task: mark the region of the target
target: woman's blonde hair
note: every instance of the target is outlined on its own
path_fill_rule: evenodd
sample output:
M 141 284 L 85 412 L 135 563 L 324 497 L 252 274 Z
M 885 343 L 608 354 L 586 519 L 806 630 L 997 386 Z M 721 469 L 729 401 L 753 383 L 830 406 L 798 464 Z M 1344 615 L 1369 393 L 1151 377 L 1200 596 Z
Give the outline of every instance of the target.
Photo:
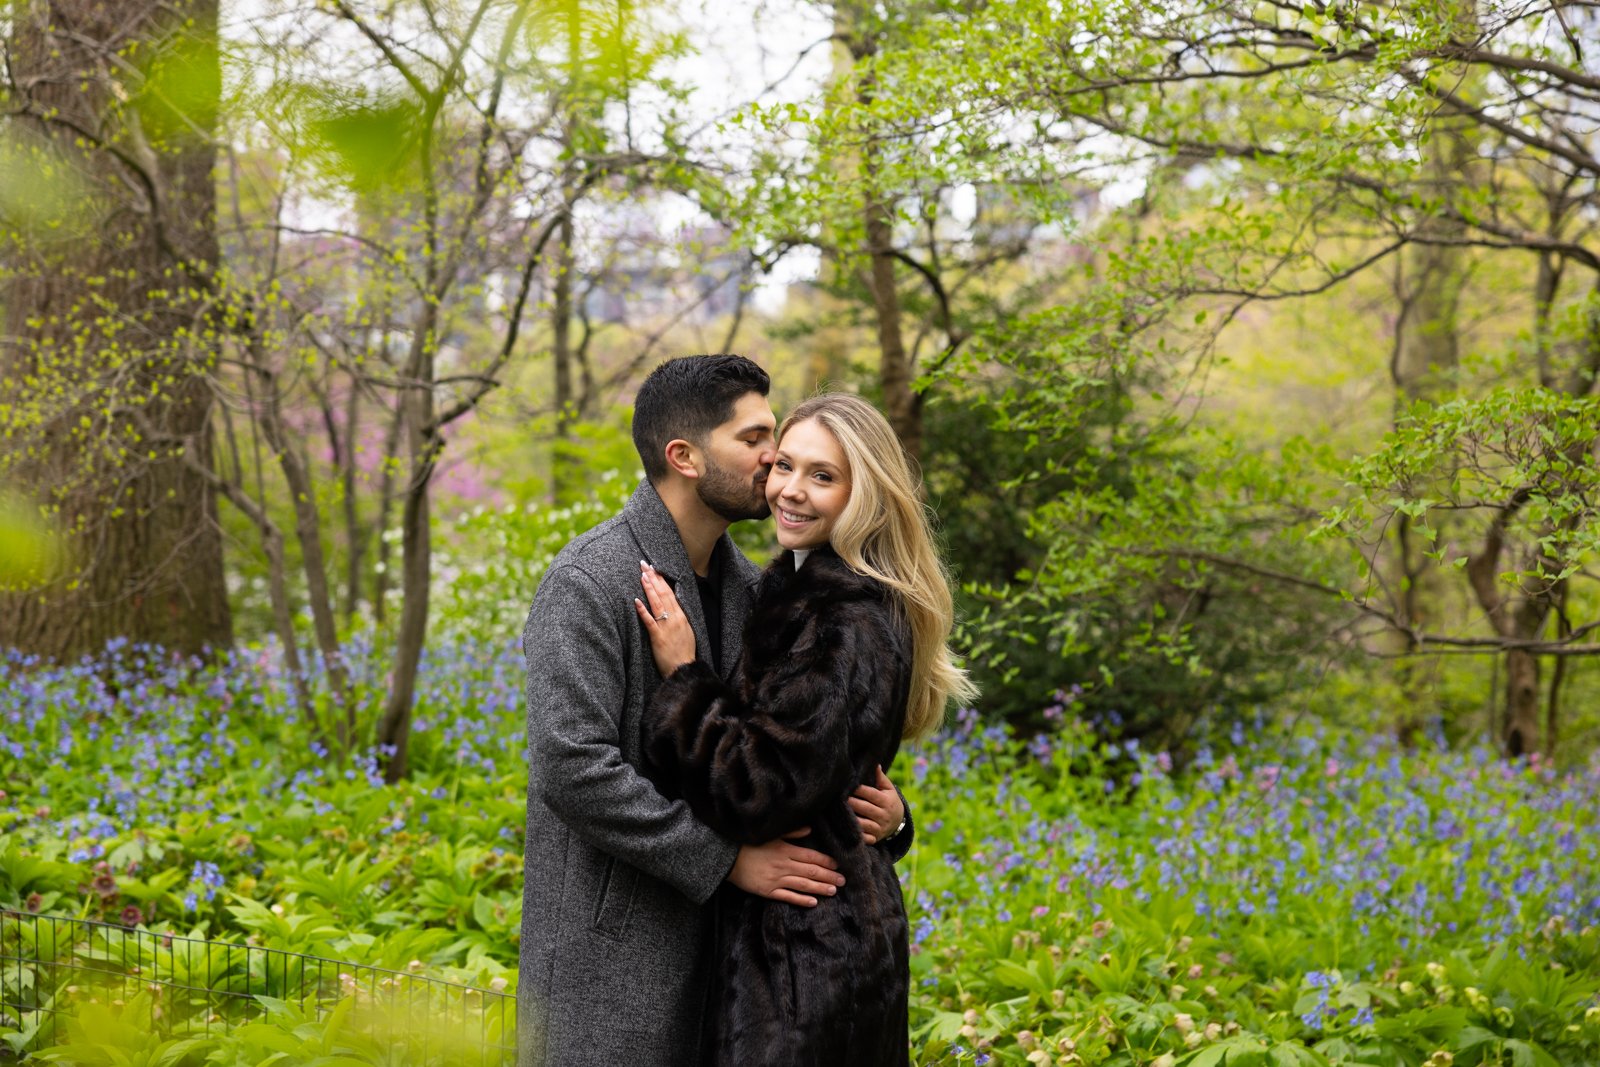
M 830 535 L 834 550 L 852 570 L 881 582 L 896 593 L 894 599 L 911 631 L 913 652 L 910 694 L 903 735 L 907 738 L 926 736 L 940 726 L 948 700 L 970 701 L 978 692 L 964 670 L 956 665 L 947 643 L 955 619 L 948 575 L 935 549 L 928 514 L 919 496 L 919 480 L 889 422 L 871 405 L 853 394 L 831 393 L 812 397 L 791 410 L 778 430 L 779 443 L 791 427 L 813 418 L 829 431 L 842 448 L 850 470 L 850 497 Z

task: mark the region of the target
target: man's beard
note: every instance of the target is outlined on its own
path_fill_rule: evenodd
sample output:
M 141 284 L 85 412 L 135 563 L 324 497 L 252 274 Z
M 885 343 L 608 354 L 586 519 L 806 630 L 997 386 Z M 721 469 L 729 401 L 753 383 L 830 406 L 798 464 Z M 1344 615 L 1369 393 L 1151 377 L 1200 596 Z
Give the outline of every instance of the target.
M 759 475 L 749 482 L 741 481 L 739 477 L 707 457 L 707 469 L 696 482 L 697 492 L 701 501 L 716 514 L 730 522 L 767 518 L 771 514 L 764 490 L 765 474 Z

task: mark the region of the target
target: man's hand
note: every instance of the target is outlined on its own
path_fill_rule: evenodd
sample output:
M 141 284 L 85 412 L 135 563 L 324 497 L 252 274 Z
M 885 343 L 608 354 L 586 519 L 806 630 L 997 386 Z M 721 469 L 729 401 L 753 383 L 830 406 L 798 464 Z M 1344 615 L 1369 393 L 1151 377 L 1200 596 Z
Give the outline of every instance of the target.
M 871 845 L 890 836 L 902 823 L 906 814 L 903 802 L 882 768 L 877 766 L 875 785 L 860 785 L 846 802 L 858 818 L 865 843 Z
M 811 831 L 805 826 L 766 844 L 741 846 L 727 880 L 745 892 L 770 899 L 807 907 L 816 906 L 818 896 L 833 896 L 845 882 L 833 859 L 820 852 L 793 844 L 789 839 L 803 837 Z

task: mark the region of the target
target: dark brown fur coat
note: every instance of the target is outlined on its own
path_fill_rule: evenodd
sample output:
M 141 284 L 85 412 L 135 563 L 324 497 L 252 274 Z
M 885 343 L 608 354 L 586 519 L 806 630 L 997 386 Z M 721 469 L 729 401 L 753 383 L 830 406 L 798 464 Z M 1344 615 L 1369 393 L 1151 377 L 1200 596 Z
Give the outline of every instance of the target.
M 724 883 L 717 900 L 717 939 L 708 1049 L 713 1063 L 732 1067 L 900 1067 L 908 1062 L 907 1006 L 908 990 L 907 921 L 890 848 L 866 845 L 846 800 L 858 784 L 873 782 L 876 764 L 888 769 L 899 747 L 907 703 L 912 652 L 909 632 L 880 583 L 853 573 L 829 548 L 819 548 L 797 570 L 788 551 L 763 574 L 735 679 L 726 684 L 704 663 L 687 664 L 662 683 L 644 720 L 647 770 L 666 793 L 683 797 L 699 819 L 734 842 L 762 843 L 804 825 L 812 829 L 802 843 L 836 858 L 847 884 L 811 909 L 751 896 Z

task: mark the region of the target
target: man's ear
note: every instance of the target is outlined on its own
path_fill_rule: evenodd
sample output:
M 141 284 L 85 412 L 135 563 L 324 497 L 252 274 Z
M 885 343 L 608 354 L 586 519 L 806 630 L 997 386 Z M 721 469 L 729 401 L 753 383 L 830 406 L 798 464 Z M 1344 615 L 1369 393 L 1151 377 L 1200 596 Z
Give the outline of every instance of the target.
M 692 480 L 700 478 L 698 450 L 691 443 L 683 439 L 674 439 L 665 444 L 665 457 L 669 468 L 684 477 Z

